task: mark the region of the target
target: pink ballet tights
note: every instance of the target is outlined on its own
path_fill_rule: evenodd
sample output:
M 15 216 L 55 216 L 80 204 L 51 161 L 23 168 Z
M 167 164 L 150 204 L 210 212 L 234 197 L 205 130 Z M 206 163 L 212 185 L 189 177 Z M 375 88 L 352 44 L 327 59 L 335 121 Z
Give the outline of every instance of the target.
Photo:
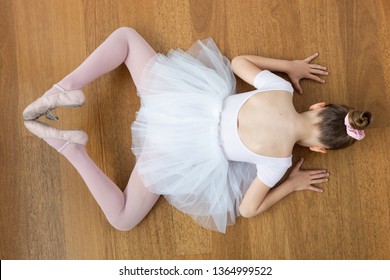
M 130 230 L 140 222 L 148 213 L 158 199 L 159 195 L 149 192 L 144 186 L 140 177 L 134 169 L 131 175 L 124 193 L 104 174 L 88 155 L 84 146 L 76 143 L 71 143 L 64 149 L 61 152 L 75 168 L 79 173 L 112 226 L 119 230 Z M 138 88 L 143 69 L 147 62 L 155 55 L 155 51 L 151 47 L 135 30 L 126 27 L 122 27 L 113 32 L 78 68 L 64 78 L 58 84 L 66 90 L 70 90 L 81 89 L 100 76 L 114 69 L 124 62 Z M 57 149 L 63 146 L 65 141 L 59 139 L 49 138 L 43 139 L 50 145 Z M 57 89 L 53 87 L 43 95 L 48 95 L 58 93 Z

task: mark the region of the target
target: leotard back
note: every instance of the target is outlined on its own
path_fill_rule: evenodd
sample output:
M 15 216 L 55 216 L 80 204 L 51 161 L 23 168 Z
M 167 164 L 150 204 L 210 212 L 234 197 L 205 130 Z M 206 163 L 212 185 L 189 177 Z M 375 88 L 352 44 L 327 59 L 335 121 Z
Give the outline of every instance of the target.
M 263 183 L 269 187 L 273 187 L 283 176 L 287 170 L 291 165 L 292 156 L 283 158 L 263 156 L 250 151 L 243 143 L 240 138 L 238 132 L 238 115 L 241 108 L 246 101 L 255 94 L 267 91 L 276 90 L 280 90 L 287 91 L 293 94 L 293 89 L 290 83 L 269 71 L 265 70 L 258 73 L 254 80 L 254 85 L 257 89 L 249 92 L 228 96 L 225 100 L 223 110 L 221 114 L 220 129 L 220 133 L 223 149 L 228 159 L 232 161 L 250 162 L 256 165 L 257 169 L 257 176 Z

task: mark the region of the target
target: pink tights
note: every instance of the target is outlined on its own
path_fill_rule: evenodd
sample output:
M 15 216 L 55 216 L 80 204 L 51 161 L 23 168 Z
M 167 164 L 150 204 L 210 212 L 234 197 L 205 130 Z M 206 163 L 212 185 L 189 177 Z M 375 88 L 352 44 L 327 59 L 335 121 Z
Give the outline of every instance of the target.
M 143 219 L 158 200 L 159 195 L 149 192 L 144 186 L 141 179 L 134 168 L 124 193 L 101 171 L 88 155 L 84 146 L 76 143 L 71 143 L 61 152 L 77 170 L 83 179 L 111 225 L 119 230 L 129 230 L 136 226 Z M 78 68 L 68 75 L 58 83 L 61 87 L 67 90 L 81 89 L 100 76 L 114 69 L 124 62 L 126 65 L 137 87 L 140 81 L 143 69 L 147 62 L 155 55 L 155 51 L 151 47 L 135 30 L 126 27 L 122 27 L 113 32 Z M 64 144 L 63 140 L 51 138 L 43 139 L 50 145 L 57 149 Z M 47 95 L 56 93 L 57 89 L 53 87 L 44 94 Z

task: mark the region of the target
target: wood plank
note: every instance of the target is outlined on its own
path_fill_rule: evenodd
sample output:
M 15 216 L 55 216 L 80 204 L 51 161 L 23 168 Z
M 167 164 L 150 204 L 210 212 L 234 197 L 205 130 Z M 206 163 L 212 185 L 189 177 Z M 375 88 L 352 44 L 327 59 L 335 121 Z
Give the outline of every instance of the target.
M 0 127 L 0 185 L 2 189 L 0 208 L 0 257 L 4 259 L 385 259 L 390 259 L 389 220 L 389 152 L 390 122 L 388 110 L 390 102 L 389 1 L 381 0 L 368 1 L 304 0 L 272 1 L 197 0 L 141 1 L 18 0 L 0 2 L 0 47 L 2 51 L 0 58 L 0 113 L 3 121 Z M 372 111 L 374 119 L 365 139 L 350 148 L 319 155 L 300 147 L 294 148 L 294 159 L 305 157 L 304 169 L 326 168 L 331 174 L 330 182 L 323 186 L 325 193 L 301 192 L 292 194 L 260 216 L 249 219 L 241 218 L 223 234 L 208 231 L 195 224 L 191 218 L 172 208 L 162 197 L 144 220 L 132 231 L 120 232 L 110 226 L 79 175 L 67 160 L 24 128 L 21 113 L 26 106 L 81 63 L 112 31 L 121 26 L 133 26 L 157 51 L 165 53 L 172 48 L 186 49 L 197 39 L 212 37 L 225 55 L 230 59 L 239 54 L 254 54 L 289 59 L 301 59 L 317 51 L 321 54 L 315 62 L 328 66 L 330 73 L 324 85 L 303 80 L 304 96 L 293 96 L 297 111 L 305 111 L 312 103 L 322 101 L 347 104 Z M 81 109 L 58 109 L 61 120 L 53 125 L 60 128 L 81 128 L 90 134 L 87 148 L 92 160 L 123 190 L 136 161 L 131 151 L 131 124 L 140 105 L 136 89 L 125 66 L 121 66 L 93 82 L 84 89 L 88 101 Z M 252 90 L 251 86 L 238 80 L 237 91 Z

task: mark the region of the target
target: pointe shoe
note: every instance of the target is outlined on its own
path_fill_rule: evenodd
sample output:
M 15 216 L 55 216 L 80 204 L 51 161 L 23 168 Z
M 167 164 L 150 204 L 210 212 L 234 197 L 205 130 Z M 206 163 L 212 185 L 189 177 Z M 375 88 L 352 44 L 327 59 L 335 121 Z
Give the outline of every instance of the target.
M 80 90 L 75 90 L 67 91 L 58 85 L 56 83 L 54 87 L 61 91 L 55 94 L 40 97 L 34 102 L 27 106 L 23 112 L 23 118 L 26 120 L 35 120 L 41 116 L 45 114 L 47 119 L 54 120 L 60 119 L 50 111 L 57 107 L 79 107 L 84 104 L 85 100 L 84 93 Z
M 59 139 L 67 141 L 62 147 L 56 151 L 61 152 L 65 147 L 71 143 L 75 143 L 83 145 L 87 145 L 86 144 L 88 140 L 88 135 L 82 130 L 59 130 L 44 123 L 37 121 L 25 121 L 24 123 L 26 128 L 32 133 L 41 138 L 52 138 Z

